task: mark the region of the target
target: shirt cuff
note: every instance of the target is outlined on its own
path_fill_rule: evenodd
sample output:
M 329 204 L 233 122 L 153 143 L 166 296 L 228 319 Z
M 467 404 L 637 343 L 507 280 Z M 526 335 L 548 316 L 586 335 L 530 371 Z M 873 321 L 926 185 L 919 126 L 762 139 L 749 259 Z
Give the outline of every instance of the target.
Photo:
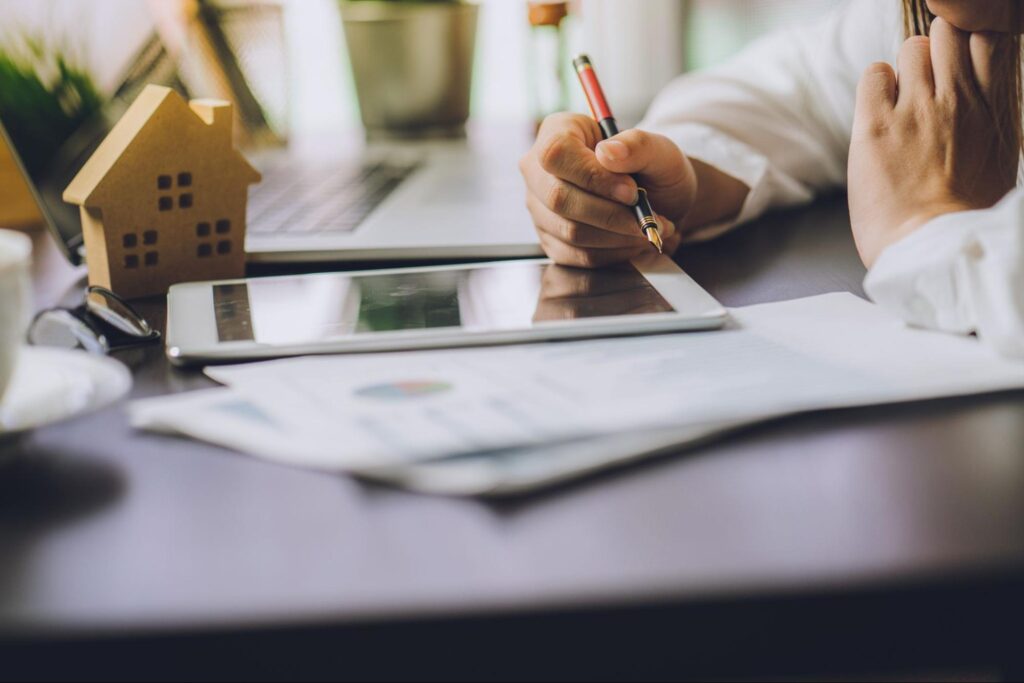
M 974 332 L 985 343 L 1005 357 L 1024 357 L 1024 231 L 1021 217 L 1024 213 L 1024 194 L 1017 190 L 992 209 L 947 214 L 930 221 L 883 252 L 865 279 L 864 288 L 871 299 L 912 325 L 962 334 Z
M 963 257 L 969 257 L 975 249 L 971 248 L 973 229 L 977 212 L 957 212 L 935 218 L 884 250 L 865 278 L 864 290 L 873 301 L 899 315 L 908 323 L 916 326 L 967 334 L 975 330 L 976 325 L 963 274 Z

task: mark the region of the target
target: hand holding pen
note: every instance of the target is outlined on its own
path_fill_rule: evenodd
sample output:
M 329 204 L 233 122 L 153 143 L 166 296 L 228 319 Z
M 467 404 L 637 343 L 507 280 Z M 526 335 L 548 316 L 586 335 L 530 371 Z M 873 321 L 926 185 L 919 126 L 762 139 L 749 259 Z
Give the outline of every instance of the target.
M 579 55 L 572 61 L 594 118 L 597 122 L 606 140 L 619 134 L 618 125 L 611 111 L 590 60 L 587 55 Z M 665 252 L 659 226 L 645 189 L 639 186 L 639 180 L 634 176 L 638 183 L 637 197 L 633 207 L 639 228 L 646 238 L 660 253 Z
M 548 117 L 542 125 L 533 148 L 521 159 L 520 166 L 527 188 L 527 205 L 545 251 L 557 264 L 594 268 L 630 260 L 653 249 L 640 229 L 634 207 L 638 202 L 638 184 L 634 178 L 639 178 L 657 212 L 655 216 L 666 253 L 671 253 L 681 240 L 676 228 L 694 205 L 697 183 L 694 167 L 676 144 L 664 136 L 637 129 L 624 131 L 612 139 L 603 141 L 602 131 L 590 116 L 572 113 L 560 113 Z

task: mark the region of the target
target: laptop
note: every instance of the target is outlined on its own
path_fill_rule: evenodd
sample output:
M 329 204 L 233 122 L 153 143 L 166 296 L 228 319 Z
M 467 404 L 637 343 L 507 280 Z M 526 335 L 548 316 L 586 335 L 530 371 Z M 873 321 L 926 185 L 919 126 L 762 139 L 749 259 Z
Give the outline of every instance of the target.
M 516 164 L 517 148 L 507 145 L 477 151 L 464 141 L 442 142 L 368 148 L 357 157 L 300 156 L 283 151 L 255 155 L 252 160 L 264 175 L 264 181 L 251 188 L 246 243 L 249 261 L 267 263 L 409 261 L 530 257 L 543 255 L 522 200 L 522 188 Z M 41 160 L 28 149 L 21 149 L 4 126 L 4 114 L 0 111 L 0 132 L 33 192 L 40 211 L 67 257 L 76 265 L 85 259 L 78 209 L 62 201 L 63 190 L 113 126 L 113 116 L 97 115 L 73 134 L 57 153 Z
M 280 155 L 252 159 L 264 174 L 264 181 L 251 189 L 246 247 L 251 262 L 388 261 L 514 258 L 543 255 L 523 199 L 524 190 L 517 163 L 521 149 L 505 140 L 486 150 L 476 149 L 463 140 L 420 144 L 370 146 L 357 164 Z

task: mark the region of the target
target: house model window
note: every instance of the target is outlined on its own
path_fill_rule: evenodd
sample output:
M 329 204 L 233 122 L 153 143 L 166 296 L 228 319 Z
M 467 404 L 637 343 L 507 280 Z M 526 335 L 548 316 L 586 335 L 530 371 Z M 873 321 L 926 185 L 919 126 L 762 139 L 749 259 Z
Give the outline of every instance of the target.
M 244 276 L 244 246 L 248 187 L 261 177 L 234 148 L 232 138 L 233 111 L 229 103 L 203 99 L 188 103 L 173 90 L 148 85 L 65 191 L 64 200 L 80 206 L 90 283 L 106 286 L 128 299 L 165 293 L 170 284 L 195 280 L 238 278 Z

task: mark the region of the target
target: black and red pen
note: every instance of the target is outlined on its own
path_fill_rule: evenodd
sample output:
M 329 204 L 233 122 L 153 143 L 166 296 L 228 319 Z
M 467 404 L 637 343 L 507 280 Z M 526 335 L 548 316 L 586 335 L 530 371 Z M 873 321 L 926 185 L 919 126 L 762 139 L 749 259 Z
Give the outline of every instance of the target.
M 588 55 L 581 54 L 574 58 L 573 64 L 589 104 L 593 117 L 599 125 L 605 140 L 620 133 Z M 663 243 L 660 233 L 659 227 L 645 189 L 638 187 L 637 201 L 633 208 L 642 232 L 651 244 L 657 248 L 659 253 L 663 253 Z

